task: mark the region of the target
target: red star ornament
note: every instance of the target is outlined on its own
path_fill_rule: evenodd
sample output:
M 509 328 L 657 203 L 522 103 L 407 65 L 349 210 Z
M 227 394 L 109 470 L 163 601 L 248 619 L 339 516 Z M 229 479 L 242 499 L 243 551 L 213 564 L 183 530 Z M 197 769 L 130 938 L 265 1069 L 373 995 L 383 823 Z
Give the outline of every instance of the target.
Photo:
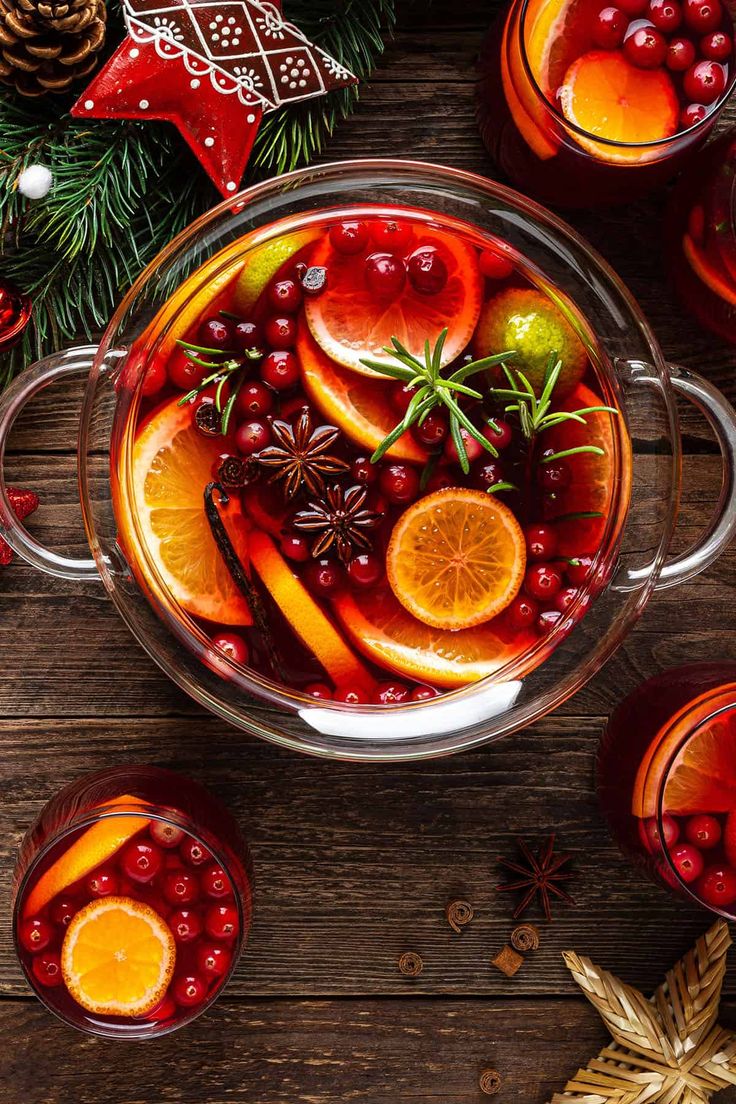
M 265 0 L 123 0 L 128 36 L 72 107 L 75 118 L 114 118 L 159 119 L 173 122 L 224 197 L 234 194 L 242 178 L 263 114 L 293 102 L 308 99 L 357 82 L 357 78 L 331 56 L 308 41 L 296 27 L 285 21 L 277 5 Z

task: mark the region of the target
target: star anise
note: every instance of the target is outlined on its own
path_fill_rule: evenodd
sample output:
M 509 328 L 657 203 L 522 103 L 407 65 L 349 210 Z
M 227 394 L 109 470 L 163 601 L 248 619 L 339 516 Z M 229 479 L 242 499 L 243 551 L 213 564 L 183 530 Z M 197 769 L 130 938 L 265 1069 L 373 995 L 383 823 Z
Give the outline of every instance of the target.
M 320 502 L 310 502 L 308 508 L 297 513 L 292 524 L 298 529 L 307 532 L 320 534 L 311 549 L 314 559 L 323 556 L 334 546 L 340 559 L 348 563 L 357 549 L 370 550 L 371 542 L 366 533 L 381 522 L 383 514 L 364 508 L 368 489 L 363 486 L 352 486 L 345 491 L 339 484 L 327 489 L 325 496 Z
M 523 891 L 523 895 L 513 913 L 513 919 L 521 918 L 538 895 L 547 921 L 552 919 L 550 896 L 554 896 L 570 904 L 575 904 L 574 900 L 558 883 L 572 879 L 573 873 L 561 870 L 571 859 L 570 855 L 555 855 L 554 850 L 555 836 L 553 832 L 536 858 L 522 838 L 516 841 L 524 860 L 518 862 L 500 858 L 499 863 L 508 870 L 519 876 L 517 880 L 497 886 L 497 891 Z
M 263 449 L 256 456 L 260 464 L 273 470 L 269 483 L 283 478 L 286 497 L 291 500 L 303 485 L 313 494 L 319 495 L 324 492 L 326 475 L 331 475 L 348 470 L 349 464 L 327 452 L 339 435 L 337 427 L 326 425 L 314 427 L 309 409 L 304 408 L 293 426 L 288 422 L 274 419 L 271 426 L 274 444 Z

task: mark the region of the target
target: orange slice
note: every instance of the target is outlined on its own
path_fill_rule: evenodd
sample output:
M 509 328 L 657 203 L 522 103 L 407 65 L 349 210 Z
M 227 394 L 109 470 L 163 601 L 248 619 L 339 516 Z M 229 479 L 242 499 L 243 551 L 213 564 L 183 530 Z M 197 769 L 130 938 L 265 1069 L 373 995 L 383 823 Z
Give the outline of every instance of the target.
M 184 609 L 192 615 L 229 625 L 252 625 L 252 615 L 245 599 L 237 588 L 217 547 L 205 514 L 204 489 L 211 480 L 214 463 L 222 450 L 222 438 L 205 438 L 195 428 L 190 406 L 179 407 L 175 398 L 157 410 L 140 430 L 134 444 L 132 469 L 134 512 L 146 549 L 153 560 L 169 595 Z M 231 495 L 228 507 L 220 509 L 242 564 L 247 564 L 247 537 L 240 502 L 236 495 Z M 138 557 L 133 557 L 143 573 L 148 574 Z
M 334 251 L 327 235 L 314 251 L 311 263 L 328 269 L 329 293 L 305 300 L 304 311 L 312 335 L 328 357 L 359 373 L 375 378 L 377 373 L 361 364 L 361 358 L 388 359 L 384 349 L 395 335 L 411 353 L 422 356 L 426 338 L 434 342 L 444 327 L 450 327 L 442 358 L 442 366 L 448 364 L 464 350 L 472 335 L 480 312 L 482 283 L 476 251 L 456 236 L 416 225 L 416 248 L 427 244 L 436 247 L 449 270 L 445 289 L 435 295 L 418 294 L 408 281 L 400 295 L 389 301 L 377 299 L 366 287 L 364 275 L 365 259 L 363 255 L 347 256 Z
M 688 232 L 683 235 L 683 252 L 693 271 L 700 280 L 704 284 L 719 297 L 730 304 L 736 307 L 736 288 L 728 279 L 725 273 L 720 274 L 709 260 L 703 250 L 698 246 Z
M 337 426 L 371 455 L 401 419 L 390 406 L 385 382 L 366 378 L 340 367 L 328 358 L 313 339 L 307 327 L 302 325 L 299 332 L 297 347 L 305 389 L 309 397 L 319 408 L 329 423 Z M 427 453 L 407 431 L 387 450 L 386 457 L 423 465 L 427 459 Z
M 549 102 L 554 103 L 557 92 L 571 63 L 587 51 L 593 44 L 592 36 L 593 22 L 601 8 L 597 0 L 531 0 L 526 6 L 523 30 L 527 56 L 530 67 L 539 87 Z
M 130 898 L 113 896 L 90 902 L 74 916 L 67 929 L 61 949 L 62 976 L 69 992 L 81 1007 L 94 1014 L 132 1017 L 145 1015 L 161 1001 L 172 978 L 176 957 L 176 948 L 173 934 L 160 916 L 150 907 Z
M 503 618 L 491 623 L 459 631 L 442 630 L 430 627 L 417 620 L 399 603 L 388 588 L 376 588 L 365 592 L 343 592 L 335 598 L 333 604 L 336 615 L 356 648 L 377 664 L 405 677 L 449 689 L 461 687 L 493 674 L 523 653 L 537 640 L 534 634 L 513 632 L 503 625 Z
M 386 555 L 388 581 L 399 602 L 426 626 L 445 629 L 466 629 L 489 620 L 506 608 L 521 588 L 526 564 L 526 551 L 523 533 L 512 511 L 490 494 L 462 488 L 447 488 L 422 498 L 404 512 L 394 527 Z
M 314 655 L 337 686 L 348 685 L 369 689 L 375 685 L 375 680 L 347 644 L 278 551 L 272 539 L 265 533 L 255 530 L 251 536 L 250 548 L 252 565 L 293 630 Z
M 671 136 L 677 131 L 679 112 L 678 99 L 673 81 L 665 69 L 645 70 L 632 65 L 621 51 L 593 50 L 578 58 L 569 68 L 559 92 L 560 105 L 566 118 L 591 137 L 573 134 L 575 141 L 600 159 L 608 162 L 629 164 L 648 160 L 656 151 L 640 148 L 640 144 L 655 142 Z M 609 145 L 594 138 L 602 138 L 619 145 Z
M 23 908 L 24 915 L 36 915 L 55 897 L 65 889 L 111 858 L 130 839 L 149 824 L 149 818 L 135 815 L 112 815 L 100 819 L 75 840 L 65 852 L 44 872 L 26 898 Z M 138 798 L 128 795 L 123 795 L 118 798 L 105 802 L 105 806 L 126 806 L 139 807 L 144 803 Z

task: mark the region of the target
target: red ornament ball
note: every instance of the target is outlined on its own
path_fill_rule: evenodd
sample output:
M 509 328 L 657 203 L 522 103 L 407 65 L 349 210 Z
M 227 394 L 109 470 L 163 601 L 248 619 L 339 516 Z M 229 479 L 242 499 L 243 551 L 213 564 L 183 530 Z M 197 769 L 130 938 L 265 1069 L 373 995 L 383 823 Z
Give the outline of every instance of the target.
M 32 303 L 30 298 L 22 293 L 12 282 L 0 276 L 0 353 L 7 351 L 15 345 L 21 338 L 30 320 L 32 312 Z

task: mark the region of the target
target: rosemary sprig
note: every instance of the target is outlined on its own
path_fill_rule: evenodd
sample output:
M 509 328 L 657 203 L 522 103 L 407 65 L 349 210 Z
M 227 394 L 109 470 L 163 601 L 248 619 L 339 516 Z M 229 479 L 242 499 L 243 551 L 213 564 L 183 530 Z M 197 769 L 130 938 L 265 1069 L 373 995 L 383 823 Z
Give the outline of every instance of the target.
M 177 343 L 184 351 L 189 360 L 202 367 L 214 370 L 177 402 L 179 406 L 187 405 L 210 386 L 215 385 L 215 407 L 221 416 L 222 434 L 226 435 L 237 395 L 244 381 L 244 372 L 223 404 L 226 383 L 239 371 L 244 368 L 249 361 L 262 359 L 264 353 L 258 348 L 247 349 L 241 353 L 236 350 L 222 350 L 193 344 L 178 338 Z M 216 360 L 205 360 L 195 354 L 199 353 L 209 356 L 218 356 L 227 358 Z
M 442 354 L 448 331 L 445 326 L 432 349 L 429 340 L 425 341 L 423 358 L 414 355 L 394 336 L 385 351 L 394 359 L 390 362 L 361 358 L 361 363 L 375 371 L 401 381 L 414 392 L 403 419 L 383 440 L 372 455 L 371 462 L 376 464 L 400 436 L 414 424 L 422 425 L 430 411 L 443 406 L 449 413 L 449 430 L 457 451 L 462 470 L 467 474 L 471 468 L 461 431 L 463 429 L 494 457 L 498 457 L 498 451 L 473 423 L 459 405 L 458 396 L 462 395 L 479 400 L 483 398 L 482 393 L 466 384 L 466 379 L 514 356 L 514 351 L 507 351 L 467 363 L 447 377 L 442 375 Z

